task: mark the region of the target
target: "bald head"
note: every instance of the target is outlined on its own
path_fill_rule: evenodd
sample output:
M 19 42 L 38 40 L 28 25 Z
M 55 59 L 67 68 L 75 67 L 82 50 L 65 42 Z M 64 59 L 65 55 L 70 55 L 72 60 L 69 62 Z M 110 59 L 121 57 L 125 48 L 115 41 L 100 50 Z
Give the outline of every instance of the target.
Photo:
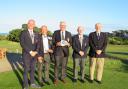
M 79 35 L 83 35 L 84 31 L 84 27 L 82 26 L 78 26 L 77 31 Z
M 28 29 L 33 30 L 35 26 L 35 21 L 33 19 L 29 19 L 31 20 L 28 20 L 27 27 L 28 25 Z
M 102 26 L 102 24 L 100 23 L 96 23 L 95 26 L 96 32 L 101 32 Z
M 65 21 L 61 21 L 60 24 L 60 29 L 61 31 L 65 31 L 66 29 L 66 22 Z

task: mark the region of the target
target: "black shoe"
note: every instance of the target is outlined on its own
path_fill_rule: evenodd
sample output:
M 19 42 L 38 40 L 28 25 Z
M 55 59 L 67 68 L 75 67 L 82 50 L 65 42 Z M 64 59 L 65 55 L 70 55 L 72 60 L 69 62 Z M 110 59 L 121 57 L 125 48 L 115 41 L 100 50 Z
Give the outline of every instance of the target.
M 65 79 L 64 79 L 61 80 L 65 85 L 66 81 Z
M 28 87 L 24 87 L 23 89 L 28 89 Z
M 80 82 L 85 83 L 85 80 L 83 79 L 80 80 L 82 81 Z
M 99 84 L 102 84 L 102 82 L 97 80 L 95 81 Z
M 73 82 L 76 83 L 77 81 L 77 79 L 74 79 Z
M 44 82 L 40 82 L 39 84 L 40 86 L 44 86 Z
M 93 83 L 93 80 L 89 80 L 90 83 Z
M 54 81 L 54 85 L 57 85 L 58 84 L 58 80 L 56 78 Z
M 48 85 L 49 85 L 51 84 L 47 81 L 44 82 Z
M 42 88 L 40 86 L 35 84 L 34 84 L 29 85 L 33 88 Z

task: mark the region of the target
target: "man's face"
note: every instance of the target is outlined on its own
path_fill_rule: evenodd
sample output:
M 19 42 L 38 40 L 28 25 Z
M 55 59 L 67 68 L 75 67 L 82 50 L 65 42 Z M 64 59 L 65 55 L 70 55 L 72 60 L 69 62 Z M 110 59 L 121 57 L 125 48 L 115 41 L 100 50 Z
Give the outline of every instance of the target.
M 65 31 L 66 29 L 66 23 L 65 22 L 61 22 L 60 25 L 60 29 L 61 31 Z
M 99 23 L 95 25 L 96 32 L 101 32 L 102 27 L 103 26 Z
M 78 31 L 77 29 L 79 35 L 83 35 L 84 31 L 84 28 L 82 27 L 78 27 Z
M 46 26 L 42 26 L 44 27 L 41 27 L 41 33 L 45 35 L 47 35 L 48 30 Z
M 28 25 L 27 23 L 28 29 L 29 29 L 33 30 L 35 26 L 35 21 L 33 20 L 28 21 Z

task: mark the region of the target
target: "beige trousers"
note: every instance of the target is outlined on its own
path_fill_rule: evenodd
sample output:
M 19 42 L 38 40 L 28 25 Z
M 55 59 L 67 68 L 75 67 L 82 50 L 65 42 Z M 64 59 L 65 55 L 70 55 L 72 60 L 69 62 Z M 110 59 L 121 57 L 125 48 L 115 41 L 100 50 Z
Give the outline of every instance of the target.
M 95 78 L 99 81 L 103 80 L 102 79 L 103 72 L 104 64 L 104 58 L 90 58 L 90 79 L 93 80 L 94 80 L 94 76 L 95 68 L 96 67 L 97 74 L 96 75 L 97 77 Z

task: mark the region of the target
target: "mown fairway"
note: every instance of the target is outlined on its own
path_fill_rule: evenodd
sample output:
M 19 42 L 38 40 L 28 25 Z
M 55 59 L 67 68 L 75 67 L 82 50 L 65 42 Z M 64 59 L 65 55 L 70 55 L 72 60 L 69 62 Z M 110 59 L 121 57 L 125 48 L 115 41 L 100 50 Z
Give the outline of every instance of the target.
M 60 80 L 59 83 L 56 87 L 53 83 L 54 73 L 53 69 L 54 65 L 55 64 L 51 64 L 50 76 L 51 80 L 51 82 L 50 80 L 51 85 L 46 85 L 41 88 L 44 89 L 128 89 L 128 60 L 127 62 L 128 56 L 128 45 L 123 46 L 121 45 L 109 45 L 107 49 L 108 54 L 115 57 L 117 57 L 121 60 L 118 60 L 106 59 L 105 64 L 103 79 L 103 84 L 100 85 L 95 82 L 92 84 L 91 85 L 88 81 L 89 71 L 89 64 L 88 59 L 87 57 L 86 64 L 86 81 L 84 84 L 79 81 L 77 83 L 73 83 L 72 80 L 73 76 L 72 63 L 72 59 L 70 55 L 68 65 L 67 72 L 67 79 L 66 77 L 67 83 L 65 84 L 63 84 Z M 0 73 L 0 89 L 22 89 L 22 75 L 23 71 L 22 68 L 19 67 L 19 65 L 22 65 L 22 62 L 18 62 L 19 59 L 21 55 L 16 53 L 16 49 L 19 49 L 17 50 L 21 51 L 21 49 L 18 43 L 16 43 L 8 41 L 0 41 L 0 47 L 4 47 L 8 48 L 8 52 L 7 56 L 8 60 L 14 60 L 10 62 L 14 70 L 12 71 Z M 37 84 L 38 82 L 37 75 L 37 71 L 35 74 L 36 80 Z

